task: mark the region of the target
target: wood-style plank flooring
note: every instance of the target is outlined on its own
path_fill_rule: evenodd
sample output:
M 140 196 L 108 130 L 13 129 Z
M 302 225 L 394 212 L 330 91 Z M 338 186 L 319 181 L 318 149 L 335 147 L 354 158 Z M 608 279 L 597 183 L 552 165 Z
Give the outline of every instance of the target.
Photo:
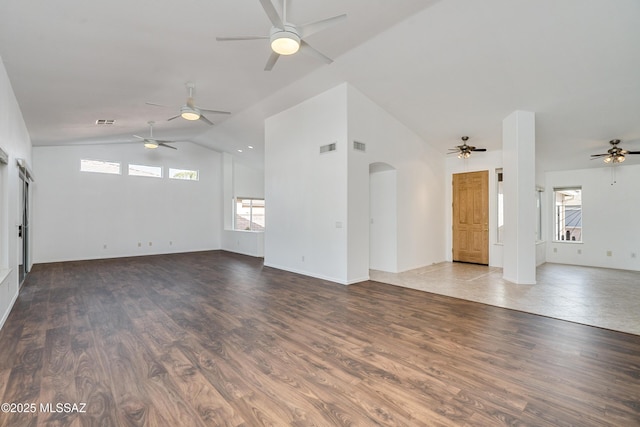
M 186 254 L 35 265 L 0 336 L 0 402 L 35 405 L 36 411 L 25 413 L 0 413 L 0 426 L 494 426 L 640 426 L 640 337 L 376 282 L 344 286 L 264 267 L 260 259 L 215 251 Z M 77 410 L 52 411 L 58 403 L 78 404 Z

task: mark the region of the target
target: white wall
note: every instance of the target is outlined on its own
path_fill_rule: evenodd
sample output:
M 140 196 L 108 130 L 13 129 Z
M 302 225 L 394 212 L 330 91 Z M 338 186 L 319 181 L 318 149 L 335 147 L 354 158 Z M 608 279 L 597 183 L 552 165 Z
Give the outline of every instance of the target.
M 347 283 L 347 135 L 346 85 L 341 85 L 271 117 L 265 121 L 265 198 L 266 210 L 265 251 L 265 265 L 296 272 L 341 283 Z M 337 151 L 320 154 L 320 146 L 333 143 L 337 144 Z
M 546 227 L 547 252 L 546 257 L 548 262 L 633 270 L 640 271 L 640 227 L 638 223 L 640 212 L 640 197 L 638 197 L 638 182 L 640 182 L 640 165 L 623 165 L 617 165 L 613 171 L 611 166 L 593 169 L 547 172 L 545 190 L 543 194 L 547 207 L 544 211 Z M 553 188 L 569 186 L 582 186 L 583 232 L 583 243 L 553 242 Z M 615 172 L 616 183 L 612 185 L 613 177 L 612 172 Z M 611 256 L 607 256 L 607 251 L 611 251 Z
M 369 167 L 371 163 L 384 162 L 396 169 L 398 206 L 397 213 L 397 255 L 399 271 L 444 261 L 444 218 L 442 206 L 444 198 L 444 156 L 426 145 L 420 138 L 349 84 L 342 84 L 270 118 L 265 122 L 265 193 L 268 212 L 265 236 L 265 264 L 271 266 L 347 284 L 368 279 L 369 264 Z M 337 142 L 337 152 L 319 154 L 319 146 Z M 353 140 L 366 143 L 366 153 L 353 150 Z
M 232 230 L 233 223 L 232 214 L 234 210 L 233 201 L 236 197 L 264 198 L 264 171 L 256 169 L 235 161 L 234 157 L 228 153 L 224 153 L 223 167 L 224 193 L 224 208 L 225 212 L 224 229 L 222 233 L 221 246 L 223 250 L 256 257 L 264 257 L 264 232 Z
M 31 143 L 29 135 L 3 63 L 0 58 L 0 146 L 9 156 L 9 163 L 5 165 L 0 164 L 0 329 L 4 323 L 18 295 L 18 261 L 19 241 L 17 235 L 17 225 L 21 223 L 19 212 L 18 190 L 19 178 L 16 163 L 17 158 L 25 159 L 30 166 L 32 164 Z
M 174 144 L 179 150 L 163 149 L 147 150 L 140 143 L 46 147 L 34 147 L 34 172 L 37 178 L 34 194 L 33 236 L 34 240 L 34 262 L 45 262 L 104 258 L 219 249 L 222 229 L 222 193 L 221 154 L 188 142 Z M 122 162 L 122 175 L 114 175 L 80 172 L 80 159 L 88 159 Z M 129 163 L 164 167 L 164 178 L 129 176 L 126 169 Z M 174 180 L 166 177 L 168 167 L 199 170 L 199 181 Z
M 397 271 L 404 271 L 444 261 L 446 256 L 445 251 L 445 219 L 442 207 L 445 199 L 444 180 L 445 174 L 444 155 L 434 149 L 408 128 L 352 86 L 349 86 L 349 124 L 349 142 L 357 141 L 366 143 L 366 156 L 354 151 L 349 159 L 361 160 L 357 165 L 350 161 L 350 174 L 357 173 L 360 178 L 356 187 L 349 187 L 350 215 L 357 210 L 360 215 L 356 223 L 365 225 L 353 239 L 356 244 L 351 248 L 352 254 L 350 262 L 357 256 L 361 266 L 368 252 L 369 226 L 368 199 L 361 196 L 368 195 L 369 165 L 373 163 L 386 163 L 396 169 L 397 191 Z
M 256 169 L 238 162 L 234 162 L 234 192 L 236 197 L 264 198 L 264 171 L 262 170 Z

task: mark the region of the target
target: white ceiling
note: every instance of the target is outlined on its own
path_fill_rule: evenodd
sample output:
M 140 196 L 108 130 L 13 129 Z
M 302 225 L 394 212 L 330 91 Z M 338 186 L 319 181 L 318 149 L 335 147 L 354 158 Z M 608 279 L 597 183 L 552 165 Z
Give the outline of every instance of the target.
M 268 41 L 216 42 L 216 36 L 266 35 L 271 26 L 258 0 L 115 0 L 99 3 L 82 0 L 41 1 L 3 0 L 0 4 L 0 51 L 34 145 L 130 141 L 132 133 L 145 135 L 147 121 L 156 120 L 155 137 L 167 139 L 189 139 L 218 150 L 232 152 L 249 163 L 259 166 L 263 154 L 263 119 L 341 82 L 348 81 L 442 152 L 459 143 L 461 135 L 470 135 L 472 144 L 494 150 L 501 147 L 501 120 L 516 109 L 536 112 L 537 149 L 545 170 L 602 166 L 600 161 L 589 161 L 589 155 L 606 151 L 610 138 L 623 139 L 622 148 L 640 151 L 640 0 L 291 0 L 288 19 L 298 25 L 347 12 L 348 20 L 307 39 L 310 44 L 336 60 L 330 66 L 302 54 L 281 58 L 271 72 L 262 71 L 269 54 Z M 232 111 L 230 116 L 206 114 L 216 125 L 180 120 L 167 121 L 186 101 L 186 81 L 196 82 L 196 103 L 205 108 Z M 96 119 L 116 119 L 114 126 L 96 126 Z M 167 109 L 145 105 L 148 101 L 176 107 Z M 640 164 L 640 155 L 630 156 L 626 164 Z

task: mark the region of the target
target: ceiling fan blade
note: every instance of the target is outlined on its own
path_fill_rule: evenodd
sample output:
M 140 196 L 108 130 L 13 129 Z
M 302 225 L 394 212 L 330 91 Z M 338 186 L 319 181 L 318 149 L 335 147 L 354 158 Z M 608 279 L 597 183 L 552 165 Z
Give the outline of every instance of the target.
M 216 37 L 217 42 L 218 41 L 235 41 L 254 40 L 268 39 L 271 37 L 267 36 L 236 36 L 234 37 Z
M 137 135 L 133 135 L 133 137 L 143 140 L 145 140 L 145 138 Z
M 627 154 L 640 154 L 640 151 L 627 151 L 626 155 Z
M 328 28 L 346 19 L 347 15 L 345 14 L 344 14 L 316 21 L 298 27 L 298 29 L 302 38 L 306 37 Z
M 199 107 L 197 107 L 200 111 L 204 111 L 217 114 L 231 114 L 231 112 L 218 110 L 207 109 Z
M 488 150 L 485 148 L 474 148 L 472 149 L 470 150 L 472 151 L 481 152 L 485 152 Z
M 269 18 L 273 26 L 280 28 L 284 27 L 282 20 L 279 14 L 275 8 L 271 0 L 259 0 L 265 12 Z
M 145 102 L 145 104 L 153 106 L 155 106 L 167 108 L 173 108 L 165 105 L 149 102 Z
M 167 144 L 165 142 L 157 141 L 155 142 L 158 142 L 158 145 L 161 146 L 169 148 L 176 150 L 177 150 L 177 148 Z
M 203 115 L 201 114 L 199 119 L 210 125 L 214 125 L 214 123 L 212 122 Z
M 170 121 L 175 119 L 181 116 L 179 115 L 175 115 L 177 116 L 174 116 L 170 118 L 167 119 L 167 121 Z
M 605 156 L 609 156 L 611 154 L 607 153 L 603 153 L 605 154 L 595 154 L 590 156 L 593 158 L 597 158 Z
M 304 53 L 314 57 L 326 63 L 326 64 L 330 64 L 334 61 L 333 60 L 317 50 L 311 46 L 303 40 L 301 40 L 300 47 L 300 51 L 304 52 Z
M 280 56 L 281 55 L 275 52 L 272 52 L 265 66 L 264 71 L 271 71 Z

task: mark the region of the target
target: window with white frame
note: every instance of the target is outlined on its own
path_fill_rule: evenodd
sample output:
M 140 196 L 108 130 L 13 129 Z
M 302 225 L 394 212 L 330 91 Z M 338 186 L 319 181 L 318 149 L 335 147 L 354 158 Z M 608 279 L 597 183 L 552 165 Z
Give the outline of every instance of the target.
M 581 187 L 567 187 L 565 188 L 554 188 L 554 199 L 555 203 L 554 210 L 554 241 L 560 242 L 564 241 L 569 242 L 582 242 L 582 235 L 583 231 L 582 220 L 582 192 Z
M 142 176 L 147 177 L 162 178 L 162 167 L 158 166 L 139 165 L 135 164 L 128 164 L 128 174 L 131 176 Z
M 497 229 L 496 243 L 503 243 L 504 214 L 503 185 L 503 171 L 500 167 L 500 169 L 496 169 L 496 177 L 497 187 L 496 191 L 497 197 L 497 213 L 496 217 L 497 221 L 496 231 Z
M 118 162 L 113 162 L 96 160 L 84 159 L 80 159 L 80 172 L 87 172 L 109 174 L 121 174 L 121 164 Z
M 187 180 L 198 181 L 199 179 L 199 171 L 195 170 L 181 169 L 169 168 L 169 179 Z
M 234 229 L 238 230 L 253 231 L 263 231 L 265 227 L 265 204 L 264 199 L 237 197 L 235 201 Z
M 543 241 L 542 226 L 542 192 L 545 191 L 541 188 L 537 188 L 536 191 L 536 241 Z

